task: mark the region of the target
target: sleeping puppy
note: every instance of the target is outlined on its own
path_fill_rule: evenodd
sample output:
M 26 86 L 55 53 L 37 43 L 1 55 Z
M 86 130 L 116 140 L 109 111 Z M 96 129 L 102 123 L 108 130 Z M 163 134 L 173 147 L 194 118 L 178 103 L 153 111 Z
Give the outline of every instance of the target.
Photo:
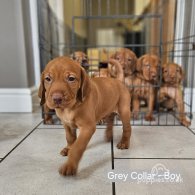
M 74 175 L 77 170 L 79 162 L 90 140 L 96 129 L 96 122 L 105 117 L 105 116 L 109 116 L 110 122 L 107 127 L 106 132 L 107 139 L 110 140 L 112 136 L 113 115 L 110 113 L 118 112 L 122 121 L 123 129 L 122 137 L 117 145 L 118 149 L 126 149 L 129 147 L 131 131 L 130 118 L 130 96 L 128 91 L 124 85 L 119 80 L 110 78 L 94 78 L 90 79 L 83 68 L 78 63 L 67 57 L 58 57 L 48 63 L 42 74 L 41 84 L 39 90 L 39 95 L 41 98 L 41 104 L 46 103 L 48 107 L 55 110 L 57 115 L 61 120 L 64 126 L 66 132 L 67 146 L 62 150 L 63 155 L 68 155 L 68 161 L 60 167 L 59 173 L 63 175 Z M 80 131 L 78 138 L 75 129 L 78 128 Z
M 77 51 L 75 52 L 70 55 L 71 59 L 72 59 L 80 64 L 86 71 L 87 73 L 89 70 L 89 64 L 87 55 L 83 52 L 81 51 Z
M 146 54 L 146 55 L 141 56 L 138 60 L 136 68 L 137 72 L 135 77 L 133 81 L 134 88 L 133 89 L 133 96 L 132 100 L 133 108 L 133 115 L 135 119 L 137 119 L 140 108 L 140 101 L 143 100 L 147 101 L 148 108 L 148 112 L 144 119 L 147 121 L 151 121 L 155 120 L 153 116 L 153 110 L 155 98 L 155 89 L 153 85 L 157 84 L 158 78 L 158 74 L 159 58 L 155 55 Z
M 180 65 L 173 63 L 167 63 L 162 66 L 162 85 L 159 91 L 159 101 L 161 106 L 166 108 L 172 110 L 176 107 L 178 111 L 179 115 L 179 120 L 183 125 L 188 127 L 192 123 L 186 119 L 184 107 L 184 103 L 183 99 L 181 83 L 184 78 L 184 74 L 182 69 Z

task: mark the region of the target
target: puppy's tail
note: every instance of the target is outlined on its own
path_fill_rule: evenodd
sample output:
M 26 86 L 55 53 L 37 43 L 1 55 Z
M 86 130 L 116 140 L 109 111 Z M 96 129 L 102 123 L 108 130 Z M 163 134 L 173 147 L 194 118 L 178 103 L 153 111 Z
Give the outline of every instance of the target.
M 112 77 L 113 77 L 123 82 L 124 80 L 124 75 L 123 70 L 121 65 L 117 60 L 113 59 L 109 59 L 108 71 Z

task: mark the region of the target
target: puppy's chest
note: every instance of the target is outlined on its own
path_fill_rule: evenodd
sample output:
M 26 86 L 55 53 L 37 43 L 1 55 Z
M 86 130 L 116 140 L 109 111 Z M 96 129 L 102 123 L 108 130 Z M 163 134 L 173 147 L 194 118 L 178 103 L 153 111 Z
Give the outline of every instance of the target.
M 138 80 L 135 84 L 134 90 L 133 91 L 133 95 L 138 97 L 141 98 L 147 98 L 152 91 L 153 89 L 152 90 L 152 85 L 149 83 L 143 80 Z
M 161 87 L 160 92 L 160 94 L 165 94 L 165 96 L 169 97 L 174 99 L 175 98 L 179 96 L 181 93 L 182 95 L 182 88 L 181 90 L 178 86 L 177 88 L 173 87 Z
M 56 110 L 56 115 L 59 117 L 63 124 L 64 124 L 71 127 L 76 128 L 76 125 L 74 119 L 74 112 L 70 110 L 66 109 L 62 110 Z

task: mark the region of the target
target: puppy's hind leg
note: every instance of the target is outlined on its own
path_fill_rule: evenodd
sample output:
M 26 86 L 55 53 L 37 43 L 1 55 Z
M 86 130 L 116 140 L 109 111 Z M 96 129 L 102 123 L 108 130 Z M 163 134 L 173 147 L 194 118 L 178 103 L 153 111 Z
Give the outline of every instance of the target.
M 115 114 L 116 113 L 111 113 L 107 118 L 106 116 L 107 127 L 105 133 L 105 140 L 109 142 L 109 140 L 110 142 L 113 136 L 113 125 Z
M 130 103 L 129 92 L 126 96 L 124 93 L 120 99 L 119 106 L 119 113 L 123 126 L 123 130 L 122 137 L 120 141 L 117 145 L 117 148 L 120 149 L 128 149 L 130 144 L 131 129 L 130 120 L 131 115 L 130 114 Z

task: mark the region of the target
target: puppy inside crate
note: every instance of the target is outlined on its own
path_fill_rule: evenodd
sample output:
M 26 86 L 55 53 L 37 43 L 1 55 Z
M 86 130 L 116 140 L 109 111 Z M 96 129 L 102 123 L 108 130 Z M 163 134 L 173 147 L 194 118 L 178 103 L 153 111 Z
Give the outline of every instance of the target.
M 162 84 L 159 90 L 158 95 L 158 100 L 160 104 L 161 108 L 167 109 L 165 110 L 174 112 L 176 116 L 181 124 L 188 127 L 191 123 L 190 122 L 187 118 L 185 112 L 185 108 L 184 99 L 183 95 L 182 82 L 184 79 L 184 72 L 181 66 L 175 63 L 166 63 L 162 65 Z
M 159 107 L 167 112 L 172 110 L 172 113 L 180 113 L 178 118 L 181 124 L 185 126 L 189 126 L 190 122 L 186 119 L 183 99 L 181 82 L 184 77 L 182 68 L 178 65 L 173 63 L 165 64 L 160 68 L 160 58 L 156 55 L 150 54 L 146 54 L 138 58 L 135 53 L 131 50 L 126 48 L 121 48 L 116 51 L 106 51 L 104 48 L 100 56 L 97 50 L 88 52 L 88 57 L 84 52 L 78 51 L 75 52 L 70 55 L 71 58 L 79 63 L 90 75 L 91 72 L 91 77 L 112 77 L 116 79 L 121 80 L 129 89 L 131 95 L 132 102 L 131 100 L 132 119 L 135 120 L 139 119 L 143 120 L 143 112 L 145 116 L 144 119 L 147 121 L 155 121 L 155 117 L 153 116 L 154 106 Z M 53 124 L 56 119 L 52 118 L 52 111 L 44 104 L 44 120 L 46 124 Z M 89 59 L 98 59 L 99 56 L 99 60 L 94 62 L 97 65 L 99 61 L 99 68 L 96 67 L 96 71 L 93 70 L 94 61 L 90 61 Z M 162 83 L 160 87 L 156 87 L 160 82 L 160 74 L 162 71 Z M 98 124 L 103 124 L 106 122 L 103 118 Z
M 137 120 L 139 118 L 140 110 L 141 105 L 145 105 L 146 108 L 142 107 L 142 111 L 141 113 L 145 112 L 145 117 L 144 117 L 146 121 L 154 121 L 155 119 L 153 115 L 155 105 L 157 112 L 159 107 L 165 109 L 167 113 L 170 109 L 176 118 L 177 117 L 180 123 L 185 126 L 189 126 L 190 124 L 185 115 L 184 102 L 182 93 L 182 89 L 183 71 L 180 65 L 174 64 L 175 68 L 172 67 L 174 63 L 169 63 L 170 69 L 164 72 L 164 64 L 161 68 L 160 62 L 160 58 L 156 55 L 152 54 L 148 54 L 142 55 L 138 60 L 134 52 L 129 49 L 122 48 L 117 51 L 111 54 L 109 60 L 108 59 L 109 64 L 107 69 L 109 77 L 113 77 L 123 81 L 129 88 L 129 91 L 132 96 L 132 112 L 133 120 Z M 165 80 L 169 75 L 171 78 L 171 84 L 169 81 Z M 166 75 L 166 78 L 165 77 L 165 73 L 169 72 L 170 70 L 170 74 Z M 178 118 L 176 113 L 180 113 Z M 160 76 L 162 72 L 162 80 Z M 172 83 L 172 82 L 176 82 L 177 84 Z M 115 66 L 111 65 L 115 64 Z

